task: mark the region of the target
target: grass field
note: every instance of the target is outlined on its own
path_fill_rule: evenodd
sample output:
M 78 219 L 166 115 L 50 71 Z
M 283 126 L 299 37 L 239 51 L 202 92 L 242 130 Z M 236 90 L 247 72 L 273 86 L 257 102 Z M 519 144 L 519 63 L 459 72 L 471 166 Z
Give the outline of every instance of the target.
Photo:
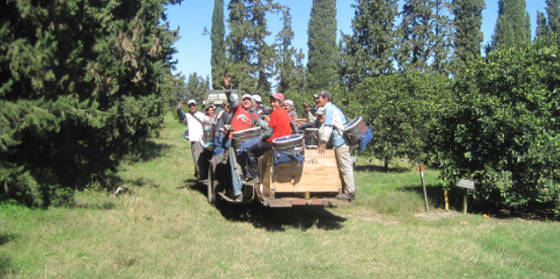
M 307 208 L 271 209 L 258 206 L 209 205 L 206 201 L 205 190 L 192 181 L 193 168 L 187 143 L 181 138 L 183 127 L 168 116 L 160 137 L 152 140 L 149 146 L 153 151 L 140 159 L 120 165 L 118 174 L 123 187 L 128 189 L 127 193 L 115 198 L 103 191 L 88 191 L 77 193 L 75 206 L 66 208 L 31 209 L 7 203 L 0 204 L 0 277 L 9 278 L 312 278 L 560 278 L 560 223 L 549 221 L 537 221 L 514 218 L 502 219 L 491 216 L 486 220 L 479 214 L 461 214 L 432 207 L 441 207 L 441 193 L 434 184 L 436 173 L 428 170 L 426 174 L 432 206 L 429 212 L 424 213 L 419 176 L 415 169 L 405 163 L 383 174 L 377 164 L 369 165 L 359 159 L 356 173 L 357 199 L 351 206 L 338 208 Z

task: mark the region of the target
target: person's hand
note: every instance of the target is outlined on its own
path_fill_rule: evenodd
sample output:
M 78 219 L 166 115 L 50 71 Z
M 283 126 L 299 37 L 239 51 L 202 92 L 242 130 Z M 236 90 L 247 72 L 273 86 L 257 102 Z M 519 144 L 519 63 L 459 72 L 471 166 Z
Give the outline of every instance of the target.
M 231 85 L 231 78 L 230 76 L 226 74 L 224 77 L 224 87 L 227 89 L 229 89 Z
M 266 122 L 270 122 L 270 116 L 268 115 L 264 115 L 263 117 Z
M 324 154 L 326 149 L 326 145 L 327 144 L 323 143 L 319 145 L 317 149 L 319 154 Z

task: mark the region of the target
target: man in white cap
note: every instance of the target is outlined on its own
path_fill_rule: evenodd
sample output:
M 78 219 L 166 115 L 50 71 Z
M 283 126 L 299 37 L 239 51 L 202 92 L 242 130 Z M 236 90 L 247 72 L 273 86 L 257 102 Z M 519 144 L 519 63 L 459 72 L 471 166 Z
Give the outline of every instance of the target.
M 320 143 L 318 147 L 318 153 L 324 153 L 328 142 L 332 138 L 332 143 L 334 147 L 337 164 L 340 173 L 342 177 L 343 193 L 338 195 L 337 199 L 349 200 L 350 201 L 355 198 L 355 189 L 353 171 L 353 161 L 349 151 L 349 147 L 343 136 L 344 125 L 346 125 L 346 118 L 340 109 L 332 103 L 332 94 L 328 91 L 321 91 L 319 94 L 318 103 L 319 107 L 323 108 L 325 116 L 323 125 L 320 129 Z
M 231 120 L 231 127 L 235 133 L 236 132 L 252 128 L 257 125 L 259 118 L 257 114 L 252 111 L 252 107 L 253 99 L 251 94 L 243 94 L 241 98 L 241 103 L 236 100 L 231 93 L 231 77 L 227 73 L 224 77 L 224 87 L 233 116 Z M 244 179 L 248 181 L 254 179 L 248 165 L 248 159 L 249 155 L 246 150 L 236 150 L 237 161 L 242 168 Z M 238 184 L 233 184 L 233 196 L 236 201 L 240 201 L 243 200 L 242 185 Z M 232 135 L 230 132 L 230 139 Z
M 180 101 L 177 108 L 177 113 L 180 120 L 186 124 L 187 128 L 182 136 L 191 143 L 191 150 L 195 168 L 195 177 L 199 179 L 204 179 L 207 174 L 207 163 L 201 155 L 203 152 L 203 123 L 212 121 L 205 114 L 197 110 L 197 102 L 193 99 L 189 99 L 187 103 L 189 110 L 187 114 L 183 110 L 183 102 Z
M 287 99 L 286 101 L 285 99 L 284 106 L 285 110 L 287 111 L 291 121 L 295 123 L 295 122 L 297 118 L 297 113 L 295 109 L 293 100 L 289 99 Z
M 263 111 L 261 107 L 263 103 L 261 96 L 257 94 L 255 94 L 252 96 L 253 100 L 253 111 L 259 115 L 260 116 L 264 115 L 263 114 Z

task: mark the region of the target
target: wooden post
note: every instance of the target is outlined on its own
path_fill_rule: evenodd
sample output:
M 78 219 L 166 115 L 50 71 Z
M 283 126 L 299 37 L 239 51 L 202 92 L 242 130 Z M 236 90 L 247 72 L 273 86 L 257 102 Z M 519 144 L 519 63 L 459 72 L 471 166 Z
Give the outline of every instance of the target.
M 468 190 L 470 189 L 474 190 L 475 188 L 474 181 L 464 179 L 460 179 L 457 183 L 456 186 L 464 189 L 463 196 L 463 213 L 466 214 L 467 214 L 467 198 Z
M 446 189 L 444 189 L 444 196 L 445 210 L 447 210 L 448 212 L 449 208 L 448 194 L 448 190 Z
M 468 201 L 467 197 L 468 189 L 465 189 L 463 196 L 463 214 L 467 214 L 467 199 Z
M 421 165 L 419 165 L 419 169 L 420 173 L 422 186 L 423 190 L 425 206 L 425 211 L 428 211 L 428 204 L 427 191 L 425 186 L 424 177 L 423 166 Z

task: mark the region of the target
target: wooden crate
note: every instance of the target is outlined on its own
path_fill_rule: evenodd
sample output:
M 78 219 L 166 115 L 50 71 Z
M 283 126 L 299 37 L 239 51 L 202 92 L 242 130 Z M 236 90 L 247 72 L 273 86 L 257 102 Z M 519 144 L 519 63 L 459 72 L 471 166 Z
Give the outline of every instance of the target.
M 265 197 L 275 193 L 298 193 L 337 192 L 341 192 L 342 188 L 341 181 L 338 170 L 334 150 L 326 150 L 325 154 L 320 154 L 314 149 L 307 149 L 305 152 L 305 163 L 292 162 L 273 166 L 273 156 L 272 152 L 265 154 L 261 159 L 260 166 L 261 174 L 263 178 L 262 193 Z

